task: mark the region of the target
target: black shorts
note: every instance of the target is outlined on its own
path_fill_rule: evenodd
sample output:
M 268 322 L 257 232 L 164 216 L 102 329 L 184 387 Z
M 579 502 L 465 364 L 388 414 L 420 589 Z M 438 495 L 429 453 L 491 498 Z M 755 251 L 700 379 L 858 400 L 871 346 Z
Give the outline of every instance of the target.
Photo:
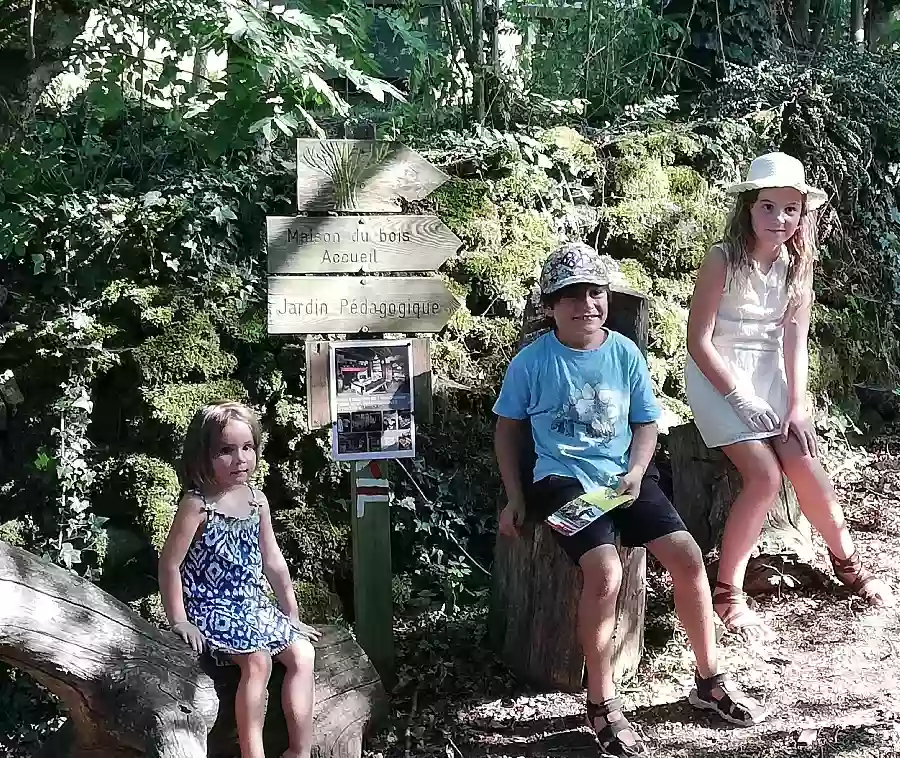
M 686 526 L 675 508 L 660 488 L 658 471 L 652 465 L 644 476 L 639 497 L 627 507 L 619 506 L 575 534 L 566 536 L 552 529 L 554 536 L 576 565 L 586 552 L 601 545 L 614 544 L 618 535 L 623 546 L 630 547 L 643 546 L 654 540 L 679 531 L 686 531 Z M 527 517 L 529 521 L 542 521 L 560 507 L 584 494 L 584 488 L 576 478 L 551 475 L 534 483 L 529 489 L 527 499 Z

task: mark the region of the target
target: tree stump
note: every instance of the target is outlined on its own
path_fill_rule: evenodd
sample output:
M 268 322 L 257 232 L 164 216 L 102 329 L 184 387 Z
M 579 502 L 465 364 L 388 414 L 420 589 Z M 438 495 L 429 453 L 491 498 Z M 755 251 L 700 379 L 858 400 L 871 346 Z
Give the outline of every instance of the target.
M 671 429 L 669 435 L 669 452 L 671 461 L 674 504 L 702 550 L 707 553 L 719 544 L 731 505 L 741 489 L 742 481 L 738 471 L 722 451 L 706 447 L 696 426 L 692 422 Z M 784 476 L 779 497 L 767 516 L 757 547 L 758 555 L 754 556 L 748 569 L 745 590 L 752 593 L 762 592 L 776 588 L 782 567 L 795 558 L 805 563 L 812 563 L 814 556 L 810 524 L 800 511 L 796 496 L 790 483 Z
M 56 758 L 138 758 L 145 755 L 160 758 L 224 758 L 238 755 L 237 744 L 229 725 L 233 723 L 233 687 L 228 680 L 237 672 L 230 667 L 221 669 L 202 663 L 176 635 L 158 629 L 93 584 L 27 552 L 0 541 L 0 660 L 28 673 L 63 701 L 69 712 L 67 726 L 50 739 L 43 752 Z M 368 659 L 345 631 L 327 626 L 317 646 L 315 734 L 317 758 L 360 758 L 363 734 L 370 721 L 384 713 L 387 696 Z M 269 700 L 266 741 L 280 745 L 277 727 L 269 727 L 281 717 L 280 694 Z M 271 690 L 280 684 L 274 673 Z
M 576 633 L 577 607 L 582 584 L 582 574 L 556 542 L 548 526 L 542 524 L 525 524 L 518 539 L 497 536 L 492 574 L 489 639 L 494 650 L 516 676 L 538 687 L 570 691 L 581 691 L 584 680 L 584 658 Z M 644 618 L 646 603 L 646 550 L 619 548 L 623 569 L 623 580 L 617 604 L 617 621 L 614 642 L 614 675 L 617 682 L 626 681 L 635 674 L 643 651 Z M 608 327 L 630 337 L 644 353 L 647 345 L 648 311 L 646 296 L 631 290 L 611 287 Z M 551 326 L 540 307 L 539 292 L 535 289 L 526 305 L 519 348 L 531 342 Z M 522 468 L 525 481 L 531 480 L 535 456 L 532 437 L 528 434 L 523 441 Z

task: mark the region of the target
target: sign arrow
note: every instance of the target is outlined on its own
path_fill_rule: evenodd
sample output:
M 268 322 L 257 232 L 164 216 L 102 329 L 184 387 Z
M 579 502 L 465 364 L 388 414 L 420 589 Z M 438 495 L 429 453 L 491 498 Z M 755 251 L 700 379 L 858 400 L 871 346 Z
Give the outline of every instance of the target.
M 437 216 L 395 216 L 267 217 L 268 267 L 269 274 L 286 274 L 427 271 L 437 270 L 463 243 Z
M 268 334 L 395 333 L 440 332 L 461 304 L 438 276 L 399 277 L 269 276 L 268 281 Z
M 333 140 L 297 139 L 297 207 L 300 212 L 331 211 L 385 212 L 398 210 L 401 199 L 408 201 L 422 200 L 449 179 L 448 175 L 430 163 L 416 152 L 399 142 L 368 140 Z

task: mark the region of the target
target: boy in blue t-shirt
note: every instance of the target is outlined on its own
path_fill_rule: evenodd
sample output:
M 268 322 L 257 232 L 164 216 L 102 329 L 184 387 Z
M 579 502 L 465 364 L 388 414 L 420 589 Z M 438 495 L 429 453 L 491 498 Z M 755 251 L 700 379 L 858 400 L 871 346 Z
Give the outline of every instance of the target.
M 712 601 L 701 552 L 680 517 L 659 486 L 652 460 L 656 447 L 659 410 L 644 357 L 632 341 L 604 327 L 608 311 L 608 273 L 596 251 L 581 243 L 570 243 L 556 250 L 545 262 L 540 279 L 542 303 L 556 326 L 519 352 L 510 363 L 494 411 L 498 417 L 494 444 L 508 503 L 500 515 L 500 533 L 515 537 L 523 520 L 539 521 L 586 492 L 606 486 L 635 498 L 630 504 L 619 506 L 574 534 L 552 533 L 585 577 L 578 612 L 578 630 L 588 672 L 587 718 L 606 756 L 646 755 L 645 746 L 622 713 L 622 702 L 615 696 L 611 658 L 617 596 L 623 574 L 615 543 L 618 534 L 624 546 L 646 546 L 672 576 L 676 609 L 696 656 L 695 686 L 689 700 L 696 707 L 715 711 L 732 724 L 748 726 L 763 720 L 762 708 L 718 670 Z M 522 436 L 530 431 L 537 456 L 532 481 L 523 482 L 521 468 Z

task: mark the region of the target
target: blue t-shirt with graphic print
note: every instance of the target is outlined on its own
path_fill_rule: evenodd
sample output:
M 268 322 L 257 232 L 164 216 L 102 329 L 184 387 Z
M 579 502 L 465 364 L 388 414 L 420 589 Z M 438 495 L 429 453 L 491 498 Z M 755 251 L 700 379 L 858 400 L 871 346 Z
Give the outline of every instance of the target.
M 660 417 L 660 409 L 653 392 L 646 361 L 635 344 L 619 333 L 610 330 L 602 346 L 591 350 L 579 350 L 563 345 L 552 330 L 521 350 L 510 363 L 493 410 L 496 415 L 519 420 L 530 419 L 537 457 L 534 470 L 534 482 L 553 475 L 577 478 L 587 492 L 602 486 L 617 486 L 619 477 L 627 471 L 632 437 L 631 424 L 652 423 Z

